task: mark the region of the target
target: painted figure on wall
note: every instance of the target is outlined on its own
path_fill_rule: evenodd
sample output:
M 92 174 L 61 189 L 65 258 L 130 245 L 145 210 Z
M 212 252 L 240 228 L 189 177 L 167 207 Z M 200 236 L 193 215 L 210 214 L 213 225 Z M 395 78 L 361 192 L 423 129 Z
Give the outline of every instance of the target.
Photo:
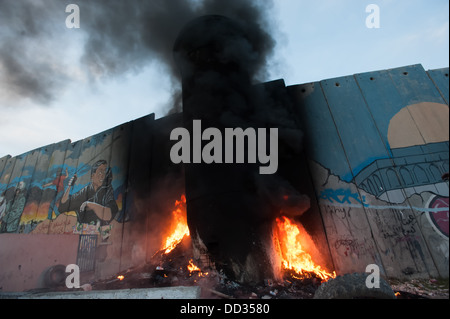
M 118 211 L 118 207 L 114 197 L 114 190 L 111 184 L 112 180 L 112 172 L 105 160 L 99 160 L 91 167 L 91 180 L 89 184 L 76 193 L 71 195 L 70 194 L 77 177 L 75 174 L 69 181 L 68 186 L 60 201 L 59 208 L 60 213 L 75 211 L 77 216 L 77 224 L 75 232 L 82 232 L 86 229 L 90 231 L 94 230 L 101 234 L 103 241 L 109 237 L 111 228 L 111 223 Z
M 56 195 L 51 203 L 49 207 L 48 215 L 48 219 L 52 220 L 53 218 L 53 213 L 54 211 L 56 217 L 60 215 L 60 213 L 58 208 L 59 207 L 55 204 L 58 203 L 64 193 L 63 194 L 64 188 L 64 182 L 66 178 L 68 178 L 69 174 L 68 172 L 68 168 L 66 168 L 65 173 L 65 175 L 62 175 L 62 168 L 59 168 L 56 175 L 56 178 L 52 181 L 42 186 L 43 188 L 47 188 L 53 186 L 57 187 L 56 188 Z
M 19 228 L 20 219 L 26 202 L 25 182 L 21 181 L 18 184 L 15 190 L 14 198 L 9 202 L 7 202 L 4 208 L 3 216 L 1 220 L 0 233 L 16 233 Z

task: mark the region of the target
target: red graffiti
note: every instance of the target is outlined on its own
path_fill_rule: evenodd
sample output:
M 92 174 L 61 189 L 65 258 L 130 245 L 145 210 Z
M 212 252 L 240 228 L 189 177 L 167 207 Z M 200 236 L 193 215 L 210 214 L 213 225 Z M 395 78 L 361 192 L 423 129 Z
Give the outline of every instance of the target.
M 430 218 L 436 227 L 440 232 L 447 237 L 449 237 L 449 198 L 447 197 L 436 196 L 430 203 L 429 208 L 435 209 L 439 209 L 439 211 L 433 211 L 429 212 Z

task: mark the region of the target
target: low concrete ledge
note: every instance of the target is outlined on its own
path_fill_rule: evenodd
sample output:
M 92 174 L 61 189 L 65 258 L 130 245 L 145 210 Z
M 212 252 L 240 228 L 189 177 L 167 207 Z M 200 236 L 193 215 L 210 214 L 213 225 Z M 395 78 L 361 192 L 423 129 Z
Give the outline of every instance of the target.
M 131 289 L 117 290 L 90 291 L 60 292 L 36 293 L 0 293 L 0 299 L 200 299 L 201 287 L 167 287 L 165 288 Z

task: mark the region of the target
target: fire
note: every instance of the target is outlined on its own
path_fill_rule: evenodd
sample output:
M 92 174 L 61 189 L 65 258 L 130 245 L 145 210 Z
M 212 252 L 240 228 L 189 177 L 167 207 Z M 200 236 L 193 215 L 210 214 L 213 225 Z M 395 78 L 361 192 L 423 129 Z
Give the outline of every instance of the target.
M 274 237 L 276 246 L 284 269 L 292 270 L 300 276 L 300 278 L 305 277 L 309 277 L 311 272 L 313 273 L 318 277 L 325 281 L 336 277 L 336 272 L 329 273 L 314 263 L 310 254 L 309 254 L 303 249 L 299 239 L 301 235 L 299 227 L 292 221 L 286 217 L 276 218 L 276 232 Z
M 122 275 L 120 275 L 116 278 L 119 279 L 121 282 L 125 277 Z
M 198 272 L 199 276 L 200 277 L 207 276 L 208 274 L 208 272 L 203 273 L 200 268 L 195 265 L 192 258 L 191 260 L 190 258 L 189 265 L 186 266 L 191 274 L 194 272 Z
M 170 253 L 182 240 L 186 236 L 190 236 L 189 229 L 187 224 L 186 209 L 186 198 L 183 194 L 180 200 L 175 200 L 175 208 L 172 213 L 172 225 L 173 225 L 171 229 L 170 234 L 165 240 L 162 248 L 160 249 L 166 254 Z
M 197 271 L 201 271 L 201 269 L 196 266 L 193 262 L 193 259 L 190 259 L 189 264 L 187 267 L 189 271 L 189 272 L 193 273 L 191 272 Z

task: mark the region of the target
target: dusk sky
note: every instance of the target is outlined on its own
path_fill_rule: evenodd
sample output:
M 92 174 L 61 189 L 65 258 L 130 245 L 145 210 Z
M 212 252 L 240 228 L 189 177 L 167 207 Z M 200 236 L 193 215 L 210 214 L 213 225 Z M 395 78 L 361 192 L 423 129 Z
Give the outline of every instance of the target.
M 73 142 L 152 113 L 158 118 L 165 116 L 170 109 L 172 90 L 177 84 L 170 72 L 170 55 L 161 57 L 163 43 L 141 50 L 130 36 L 124 44 L 119 35 L 113 42 L 110 34 L 119 34 L 137 25 L 128 19 L 137 13 L 125 7 L 129 1 L 114 0 L 108 1 L 94 0 L 97 12 L 92 11 L 79 0 L 0 0 L 0 158 L 8 154 L 15 156 L 37 148 L 68 139 Z M 445 0 L 316 0 L 264 0 L 251 3 L 263 3 L 260 9 L 267 21 L 267 29 L 276 43 L 269 61 L 269 72 L 261 81 L 284 79 L 287 85 L 302 84 L 331 78 L 421 63 L 426 70 L 448 67 L 449 53 L 449 2 Z M 80 28 L 69 29 L 66 25 L 66 6 L 71 3 L 80 5 Z M 369 14 L 366 9 L 372 3 L 380 8 L 380 28 L 367 28 L 366 21 Z M 171 25 L 164 16 L 153 13 L 154 20 L 144 25 L 158 29 L 151 36 Z M 189 18 L 199 5 L 199 0 L 164 0 L 173 3 L 183 3 L 176 15 L 182 16 L 185 3 L 190 9 Z M 146 10 L 159 9 L 160 0 L 147 0 Z M 100 11 L 110 15 L 97 23 L 96 16 Z M 170 14 L 177 10 L 171 7 Z

